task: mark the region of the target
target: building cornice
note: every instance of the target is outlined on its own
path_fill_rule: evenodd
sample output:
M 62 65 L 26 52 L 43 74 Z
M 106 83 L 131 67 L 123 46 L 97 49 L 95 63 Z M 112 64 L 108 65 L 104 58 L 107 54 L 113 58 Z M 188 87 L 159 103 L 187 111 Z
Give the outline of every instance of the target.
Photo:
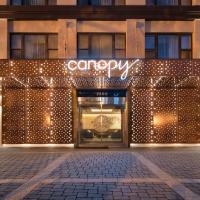
M 0 18 L 6 18 L 14 20 L 22 20 L 20 19 L 29 20 L 45 20 L 66 19 L 89 20 L 118 20 L 135 19 L 158 20 L 192 20 L 200 18 L 200 6 L 165 6 L 161 7 L 153 6 L 0 6 Z

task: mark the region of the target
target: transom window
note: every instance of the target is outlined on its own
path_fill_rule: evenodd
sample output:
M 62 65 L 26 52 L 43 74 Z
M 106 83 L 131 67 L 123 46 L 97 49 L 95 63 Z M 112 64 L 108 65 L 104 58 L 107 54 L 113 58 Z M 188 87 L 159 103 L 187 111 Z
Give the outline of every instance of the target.
M 192 0 L 147 0 L 146 3 L 147 5 L 151 5 L 166 6 L 170 6 L 181 5 L 185 6 L 183 5 L 192 5 Z
M 93 6 L 98 5 L 96 6 L 101 5 L 106 5 L 104 6 L 111 5 L 125 5 L 125 0 L 78 0 L 78 5 L 95 5 Z
M 21 34 L 11 34 L 10 41 L 10 48 L 11 46 L 10 57 L 13 59 L 54 59 L 58 58 L 58 35 L 56 34 L 23 34 L 19 33 Z
M 100 34 L 90 33 L 80 33 L 82 34 L 78 34 L 78 57 L 81 58 L 93 58 L 91 59 L 100 58 L 125 58 L 126 56 L 126 38 L 125 34 L 116 33 L 110 34 L 105 33 Z
M 191 34 L 153 34 L 149 33 L 151 34 L 146 34 L 145 41 L 145 50 L 146 58 L 167 59 L 188 59 L 192 58 L 192 38 Z
M 56 5 L 57 0 L 11 0 L 10 3 L 12 5 L 18 6 L 19 5 Z

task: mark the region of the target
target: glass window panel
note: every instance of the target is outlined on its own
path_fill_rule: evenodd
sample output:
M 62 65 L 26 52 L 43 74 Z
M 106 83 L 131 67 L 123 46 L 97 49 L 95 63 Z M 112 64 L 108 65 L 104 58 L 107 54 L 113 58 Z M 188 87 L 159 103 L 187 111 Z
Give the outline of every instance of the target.
M 21 49 L 22 47 L 22 36 L 17 34 L 15 35 L 11 35 L 11 48 L 14 49 Z
M 145 38 L 145 48 L 148 49 L 155 49 L 155 36 L 153 35 L 146 35 Z
M 13 5 L 21 5 L 22 4 L 22 0 L 12 0 L 11 3 Z
M 181 0 L 181 5 L 191 5 L 191 0 Z
M 125 41 L 125 35 L 120 34 L 116 34 L 115 37 L 115 48 L 118 49 L 125 49 L 126 48 Z
M 45 35 L 25 35 L 25 58 L 28 59 L 41 59 L 46 58 L 46 39 Z
M 89 58 L 89 51 L 87 50 L 79 50 L 78 53 L 78 57 L 81 58 Z
M 22 55 L 22 51 L 20 50 L 11 50 L 11 58 L 14 59 L 21 59 L 24 57 Z
M 58 35 L 54 34 L 50 34 L 49 36 L 48 34 L 48 49 L 58 49 Z
M 191 36 L 189 35 L 184 35 L 182 36 L 181 37 L 181 48 L 184 49 L 191 49 Z
M 89 5 L 89 0 L 79 0 L 78 3 L 80 5 Z
M 24 5 L 45 5 L 46 4 L 45 0 L 24 0 Z
M 126 58 L 126 55 L 125 50 L 115 50 L 115 58 Z
M 93 35 L 92 37 L 91 44 L 92 58 L 112 58 L 112 35 Z
M 181 52 L 181 59 L 191 59 L 192 57 L 191 51 L 183 50 Z
M 115 0 L 115 5 L 125 5 L 125 0 Z
M 112 0 L 91 0 L 91 4 L 94 5 L 112 5 Z
M 156 54 L 155 51 L 151 50 L 148 51 L 147 49 L 145 53 L 145 58 L 153 59 L 156 58 Z
M 79 34 L 78 48 L 81 49 L 88 49 L 89 47 L 89 36 L 85 34 L 81 34 L 80 36 Z
M 58 50 L 49 50 L 48 53 L 48 58 L 51 59 L 57 59 L 58 57 Z
M 174 35 L 159 35 L 158 38 L 158 58 L 162 58 L 166 59 L 168 58 L 175 59 L 179 58 L 179 37 Z
M 57 0 L 48 0 L 48 5 L 56 5 L 57 4 Z
M 146 3 L 148 5 L 155 5 L 155 0 L 147 0 Z
M 178 0 L 157 0 L 157 5 L 178 5 Z

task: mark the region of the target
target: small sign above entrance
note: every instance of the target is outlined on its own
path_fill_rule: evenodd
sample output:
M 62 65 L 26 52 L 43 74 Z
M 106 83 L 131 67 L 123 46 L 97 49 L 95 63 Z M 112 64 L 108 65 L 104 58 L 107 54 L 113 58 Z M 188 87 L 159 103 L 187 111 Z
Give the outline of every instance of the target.
M 77 90 L 77 97 L 126 97 L 126 90 L 116 90 L 100 89 L 88 89 L 86 90 Z

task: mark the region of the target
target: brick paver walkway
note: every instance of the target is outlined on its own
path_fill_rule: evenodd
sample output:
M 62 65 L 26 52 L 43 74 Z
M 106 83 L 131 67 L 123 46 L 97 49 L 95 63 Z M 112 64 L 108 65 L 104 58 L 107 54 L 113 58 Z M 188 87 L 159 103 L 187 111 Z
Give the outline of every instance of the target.
M 117 199 L 121 200 L 125 199 L 136 200 L 156 200 L 163 199 L 176 200 L 183 199 L 200 200 L 200 148 L 177 148 L 175 149 L 141 149 L 93 150 L 41 149 L 30 149 L 26 150 L 22 149 L 0 149 L 0 200 L 16 200 L 20 199 L 31 200 L 49 200 L 53 199 L 58 200 L 74 200 L 104 200 Z

